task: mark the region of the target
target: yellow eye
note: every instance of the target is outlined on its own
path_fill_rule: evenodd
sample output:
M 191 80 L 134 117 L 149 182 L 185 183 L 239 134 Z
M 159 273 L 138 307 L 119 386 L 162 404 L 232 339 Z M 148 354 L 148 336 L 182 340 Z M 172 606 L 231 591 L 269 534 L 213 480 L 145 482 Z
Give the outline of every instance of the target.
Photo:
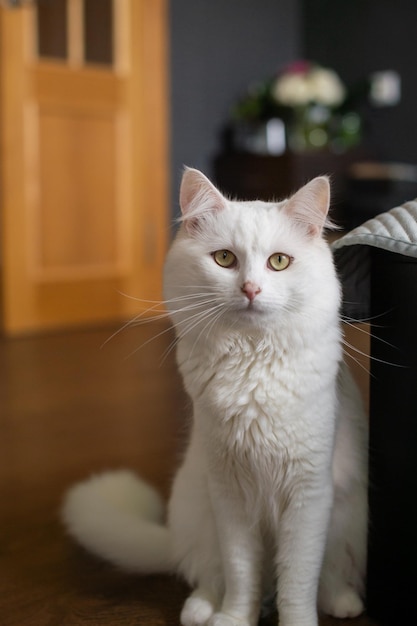
M 236 256 L 228 250 L 221 250 L 213 252 L 213 257 L 216 263 L 220 266 L 226 268 L 231 268 L 236 265 L 237 260 Z
M 281 271 L 287 269 L 290 264 L 291 260 L 289 256 L 285 254 L 281 253 L 274 253 L 269 257 L 268 262 L 268 266 L 272 269 L 276 271 Z

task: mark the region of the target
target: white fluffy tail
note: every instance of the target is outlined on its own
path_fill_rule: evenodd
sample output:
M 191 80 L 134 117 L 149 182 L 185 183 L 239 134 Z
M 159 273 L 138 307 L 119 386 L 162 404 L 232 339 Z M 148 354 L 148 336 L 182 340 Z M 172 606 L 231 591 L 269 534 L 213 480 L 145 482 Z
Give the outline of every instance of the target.
M 155 491 L 130 471 L 111 471 L 91 478 L 72 487 L 66 495 L 62 512 L 63 521 L 69 533 L 86 549 L 99 556 L 128 571 L 148 574 L 168 572 L 173 568 L 168 530 L 163 524 L 163 502 Z

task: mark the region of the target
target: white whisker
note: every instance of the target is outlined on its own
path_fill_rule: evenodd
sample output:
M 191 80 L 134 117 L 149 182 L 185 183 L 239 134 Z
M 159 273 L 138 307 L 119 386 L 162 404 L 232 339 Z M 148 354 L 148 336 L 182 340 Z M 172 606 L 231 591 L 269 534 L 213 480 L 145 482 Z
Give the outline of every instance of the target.
M 390 347 L 395 350 L 398 350 L 398 347 L 382 338 L 375 334 L 359 326 L 355 322 L 351 322 L 343 318 L 343 323 L 357 331 L 368 336 L 373 339 L 382 343 Z M 382 326 L 377 326 L 380 327 Z
M 187 325 L 184 329 L 170 344 L 163 354 L 162 363 L 166 360 L 167 357 L 179 340 L 187 334 L 204 319 L 207 315 L 211 314 L 213 310 L 217 310 L 223 304 L 218 304 L 207 312 L 206 310 L 195 312 L 187 317 L 175 323 L 178 332 L 181 325 Z M 167 316 L 175 315 L 175 314 L 192 312 L 196 309 L 216 301 L 214 298 L 204 302 L 194 303 L 181 308 L 165 315 Z M 130 358 L 141 349 L 159 337 L 170 331 L 172 327 L 168 327 L 156 335 L 150 338 L 139 346 L 129 354 L 126 358 Z M 134 322 L 135 325 L 139 324 L 146 323 L 147 319 Z
M 210 313 L 205 310 L 198 313 L 196 313 L 180 321 L 176 324 L 177 330 L 181 324 L 189 324 L 191 320 L 197 320 L 195 325 L 199 323 L 203 320 L 206 315 Z M 163 354 L 162 362 L 164 362 L 167 357 L 172 350 L 177 344 L 181 338 L 187 334 L 189 327 L 186 327 L 181 334 L 177 334 L 175 338 L 166 349 Z M 193 324 L 190 330 L 195 326 Z
M 350 343 L 345 339 L 342 339 L 342 344 L 355 352 L 360 355 L 365 357 L 370 358 L 370 360 L 374 361 L 394 367 L 403 368 L 407 368 L 407 366 L 383 360 L 368 354 L 362 351 Z
M 357 358 L 352 355 L 349 351 L 345 350 L 344 346 L 342 346 L 343 348 L 343 352 L 344 356 L 349 358 L 350 359 L 360 367 L 367 375 L 372 376 L 371 371 Z
M 372 323 L 373 326 L 376 326 L 373 322 L 374 320 L 382 318 L 386 315 L 390 313 L 395 309 L 393 308 L 390 309 L 381 313 L 366 317 L 367 318 L 354 318 L 350 316 L 347 316 L 343 314 L 341 315 L 341 319 L 344 321 L 354 323 Z M 381 328 L 385 327 L 383 325 L 381 326 L 377 326 L 378 327 L 383 327 Z
M 171 314 L 166 309 L 167 305 L 198 299 L 199 300 L 177 310 L 174 313 L 182 312 L 203 306 L 207 302 L 212 302 L 206 300 L 202 302 L 202 297 L 213 296 L 217 294 L 204 292 L 180 296 L 167 300 L 157 301 L 140 299 L 118 292 L 122 295 L 138 302 L 142 302 L 146 304 L 151 304 L 154 306 L 148 307 L 139 313 L 133 318 L 125 323 L 109 337 L 103 343 L 100 347 L 102 348 L 115 337 L 126 329 L 140 325 L 145 324 L 164 319 L 169 318 Z M 164 310 L 158 310 L 158 307 L 164 307 Z
M 126 360 L 130 358 L 140 350 L 144 348 L 144 347 L 160 337 L 167 333 L 172 331 L 172 326 L 169 326 L 160 332 L 150 338 L 143 343 L 126 356 L 125 359 Z
M 225 306 L 223 303 L 220 303 L 208 310 L 205 310 L 188 318 L 185 320 L 187 323 L 191 321 L 192 323 L 182 330 L 184 331 L 179 335 L 179 339 L 181 339 L 191 332 L 197 326 L 203 321 L 209 317 L 213 315 L 220 309 Z
M 223 304 L 211 310 L 209 315 L 207 317 L 211 317 L 203 327 L 199 333 L 195 341 L 190 353 L 190 357 L 192 356 L 195 347 L 199 341 L 203 333 L 206 332 L 206 340 L 210 333 L 217 322 L 223 315 L 225 311 L 225 307 Z

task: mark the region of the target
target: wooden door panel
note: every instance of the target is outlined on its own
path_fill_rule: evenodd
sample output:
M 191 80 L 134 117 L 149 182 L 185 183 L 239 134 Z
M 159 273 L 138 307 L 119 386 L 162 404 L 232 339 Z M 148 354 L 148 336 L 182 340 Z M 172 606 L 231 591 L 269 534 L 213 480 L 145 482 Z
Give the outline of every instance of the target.
M 62 106 L 82 108 L 93 107 L 102 109 L 108 107 L 116 108 L 126 101 L 126 92 L 128 85 L 123 76 L 104 69 L 96 70 L 86 67 L 82 70 L 48 62 L 43 62 L 32 69 L 28 82 L 28 92 L 37 102 L 52 103 L 58 103 Z
M 113 64 L 93 65 L 83 58 L 88 47 L 82 33 L 85 17 L 83 0 L 67 0 L 68 58 L 46 59 L 37 55 L 39 41 L 33 5 L 12 11 L 0 7 L 0 117 L 1 133 L 0 164 L 3 183 L 1 190 L 4 329 L 9 333 L 127 317 L 145 308 L 137 299 L 160 299 L 162 266 L 168 234 L 167 117 L 166 36 L 167 0 L 113 0 L 114 50 L 107 57 Z M 90 3 L 97 15 L 101 3 Z
M 106 266 L 111 269 L 118 263 L 118 232 L 115 182 L 116 174 L 116 162 L 115 155 L 116 133 L 114 115 L 68 114 L 42 107 L 39 113 L 39 178 L 40 188 L 37 221 L 40 238 L 39 245 L 39 270 L 49 271 L 85 267 L 87 277 L 92 268 Z

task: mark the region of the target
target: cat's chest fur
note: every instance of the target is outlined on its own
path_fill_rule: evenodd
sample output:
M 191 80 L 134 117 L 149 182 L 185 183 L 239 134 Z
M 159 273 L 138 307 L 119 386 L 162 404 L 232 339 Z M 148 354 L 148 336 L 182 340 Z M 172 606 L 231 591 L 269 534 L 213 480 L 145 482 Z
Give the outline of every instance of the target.
M 311 455 L 311 448 L 321 448 L 323 434 L 332 430 L 329 424 L 334 413 L 334 374 L 326 375 L 326 351 L 309 348 L 297 351 L 284 347 L 270 337 L 255 339 L 237 334 L 228 340 L 201 351 L 198 357 L 184 360 L 182 370 L 187 390 L 193 399 L 196 417 L 205 433 L 205 438 L 221 456 L 235 461 L 269 466 L 298 460 Z

